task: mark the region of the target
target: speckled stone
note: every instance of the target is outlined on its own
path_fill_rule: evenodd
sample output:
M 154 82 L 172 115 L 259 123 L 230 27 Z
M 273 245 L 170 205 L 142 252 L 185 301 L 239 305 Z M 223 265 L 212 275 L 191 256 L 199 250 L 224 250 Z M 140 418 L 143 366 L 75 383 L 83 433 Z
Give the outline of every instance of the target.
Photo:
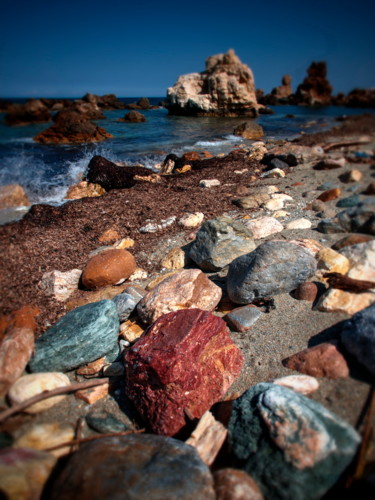
M 267 383 L 261 383 L 251 388 L 238 399 L 233 402 L 233 409 L 229 424 L 229 439 L 232 450 L 246 472 L 251 475 L 260 487 L 267 500 L 280 499 L 290 500 L 299 498 L 309 500 L 320 499 L 334 485 L 353 458 L 360 442 L 360 437 L 351 426 L 319 404 L 287 388 Z
M 316 272 L 316 264 L 313 255 L 308 251 L 292 243 L 281 241 L 269 241 L 259 246 L 255 251 L 234 260 L 229 267 L 227 282 L 228 295 L 233 302 L 246 305 L 256 299 L 294 290 L 298 284 L 305 281 Z
M 375 374 L 375 303 L 370 306 L 357 313 L 344 323 L 341 335 L 342 342 L 346 350 L 351 354 L 371 373 L 374 378 Z
M 65 468 L 51 487 L 51 500 L 69 500 L 76 498 L 81 500 L 106 499 L 171 500 L 216 500 L 212 477 L 208 467 L 202 462 L 194 448 L 172 438 L 143 434 L 138 435 L 105 438 L 84 444 L 70 459 Z
M 88 304 L 70 311 L 49 329 L 36 341 L 34 357 L 29 364 L 31 371 L 37 372 L 60 371 L 68 371 L 95 360 L 109 353 L 116 347 L 119 329 L 119 320 L 115 304 L 109 300 L 102 301 Z
M 197 234 L 195 240 L 191 245 L 189 252 L 189 256 L 202 270 L 216 271 L 221 269 L 230 263 L 234 258 L 252 251 L 255 247 L 255 245 L 252 234 L 245 225 L 228 217 L 223 216 L 215 219 L 204 222 Z
M 116 309 L 119 316 L 120 321 L 123 322 L 127 320 L 136 307 L 139 302 L 147 292 L 139 287 L 132 286 L 128 286 L 125 291 L 120 294 L 115 296 L 112 300 L 116 306 Z

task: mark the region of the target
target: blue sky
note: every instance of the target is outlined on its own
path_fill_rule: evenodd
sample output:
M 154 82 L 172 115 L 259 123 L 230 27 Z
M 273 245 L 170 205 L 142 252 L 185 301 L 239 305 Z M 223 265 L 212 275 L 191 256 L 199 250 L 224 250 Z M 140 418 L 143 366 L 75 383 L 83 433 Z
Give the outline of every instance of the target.
M 375 87 L 375 47 L 373 29 L 375 14 L 375 1 L 324 1 L 304 2 L 300 0 L 268 1 L 190 0 L 186 2 L 133 0 L 77 1 L 29 0 L 18 1 L 0 0 L 1 31 L 0 36 L 0 97 L 37 96 L 82 96 L 86 91 L 99 94 L 112 93 L 122 97 L 145 96 L 165 96 L 167 88 L 176 82 L 178 75 L 203 70 L 206 57 L 233 48 L 242 61 L 250 66 L 254 73 L 256 86 L 268 92 L 279 83 L 283 74 L 291 74 L 294 89 L 302 81 L 310 62 L 324 60 L 328 65 L 328 75 L 335 93 L 349 91 L 355 87 Z

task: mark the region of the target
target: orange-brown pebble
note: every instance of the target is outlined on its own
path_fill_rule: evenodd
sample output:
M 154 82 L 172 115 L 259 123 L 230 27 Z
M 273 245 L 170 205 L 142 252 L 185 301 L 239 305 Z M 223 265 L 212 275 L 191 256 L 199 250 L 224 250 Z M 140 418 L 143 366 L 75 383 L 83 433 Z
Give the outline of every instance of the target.
M 337 199 L 341 194 L 341 190 L 338 188 L 334 188 L 323 192 L 321 195 L 317 197 L 317 200 L 321 200 L 321 201 L 325 202 Z
M 128 278 L 136 269 L 136 263 L 132 254 L 126 250 L 117 249 L 113 249 L 98 254 L 90 259 L 82 273 L 82 283 L 85 288 L 89 290 L 92 290 L 104 287 L 110 285 L 114 285 Z
M 117 230 L 113 228 L 109 228 L 108 230 L 104 231 L 100 237 L 99 236 L 99 241 L 102 243 L 109 243 L 114 242 L 121 239 L 121 236 Z
M 295 299 L 300 300 L 308 301 L 312 302 L 316 299 L 318 291 L 318 288 L 316 284 L 312 282 L 305 282 L 298 285 L 298 286 L 294 292 L 293 296 L 294 294 Z

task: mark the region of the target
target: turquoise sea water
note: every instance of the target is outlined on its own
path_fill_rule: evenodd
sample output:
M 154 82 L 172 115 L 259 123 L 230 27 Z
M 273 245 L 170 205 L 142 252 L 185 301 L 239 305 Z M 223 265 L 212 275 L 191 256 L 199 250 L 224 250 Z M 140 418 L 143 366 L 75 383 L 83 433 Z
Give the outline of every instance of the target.
M 172 153 L 179 155 L 187 151 L 200 151 L 207 150 L 213 154 L 228 152 L 237 145 L 251 143 L 233 135 L 234 128 L 245 120 L 241 118 L 207 118 L 175 117 L 169 116 L 167 110 L 160 108 L 143 112 L 147 119 L 146 123 L 125 123 L 115 121 L 124 116 L 126 110 L 104 111 L 106 119 L 96 122 L 113 135 L 113 138 L 97 144 L 75 145 L 42 145 L 34 142 L 33 137 L 50 125 L 45 123 L 26 127 L 10 127 L 3 124 L 4 115 L 0 114 L 0 185 L 15 183 L 22 185 L 33 203 L 40 202 L 56 204 L 62 203 L 68 187 L 80 180 L 91 158 L 98 154 L 111 160 L 125 162 L 129 164 L 142 164 L 152 169 L 154 165 L 162 161 L 167 154 Z M 266 139 L 294 138 L 303 132 L 314 132 L 333 125 L 337 116 L 362 113 L 367 110 L 335 107 L 313 108 L 290 106 L 275 106 L 273 115 L 262 115 L 255 120 L 264 127 Z M 150 98 L 151 104 L 157 104 L 164 98 Z M 126 98 L 123 102 L 135 102 L 138 98 Z M 286 114 L 293 114 L 295 118 L 286 118 Z

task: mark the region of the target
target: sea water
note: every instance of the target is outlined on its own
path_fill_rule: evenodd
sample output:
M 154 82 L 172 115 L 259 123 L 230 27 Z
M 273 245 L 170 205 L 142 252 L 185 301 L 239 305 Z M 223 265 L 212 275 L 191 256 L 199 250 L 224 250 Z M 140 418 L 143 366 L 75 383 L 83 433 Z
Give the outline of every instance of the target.
M 90 159 L 95 155 L 101 155 L 112 161 L 128 164 L 140 164 L 152 169 L 170 153 L 180 155 L 189 151 L 208 151 L 212 154 L 227 153 L 237 145 L 248 145 L 252 143 L 232 134 L 235 127 L 244 122 L 245 118 L 182 117 L 170 116 L 165 108 L 160 107 L 142 112 L 148 121 L 141 123 L 117 122 L 129 111 L 125 110 L 116 110 L 104 111 L 106 119 L 95 122 L 100 126 L 105 128 L 114 137 L 103 142 L 77 145 L 46 145 L 35 143 L 32 138 L 53 123 L 45 123 L 27 126 L 8 127 L 3 122 L 4 114 L 0 114 L 0 185 L 17 183 L 23 186 L 31 202 L 38 203 L 60 204 L 64 202 L 66 193 L 69 186 L 80 181 L 86 170 Z M 265 139 L 293 139 L 303 132 L 313 132 L 320 131 L 332 126 L 338 116 L 362 113 L 367 110 L 336 107 L 313 108 L 292 106 L 275 106 L 273 115 L 262 115 L 255 120 L 265 129 Z M 163 98 L 150 98 L 150 103 L 157 105 Z M 127 103 L 137 101 L 137 98 L 120 99 Z

